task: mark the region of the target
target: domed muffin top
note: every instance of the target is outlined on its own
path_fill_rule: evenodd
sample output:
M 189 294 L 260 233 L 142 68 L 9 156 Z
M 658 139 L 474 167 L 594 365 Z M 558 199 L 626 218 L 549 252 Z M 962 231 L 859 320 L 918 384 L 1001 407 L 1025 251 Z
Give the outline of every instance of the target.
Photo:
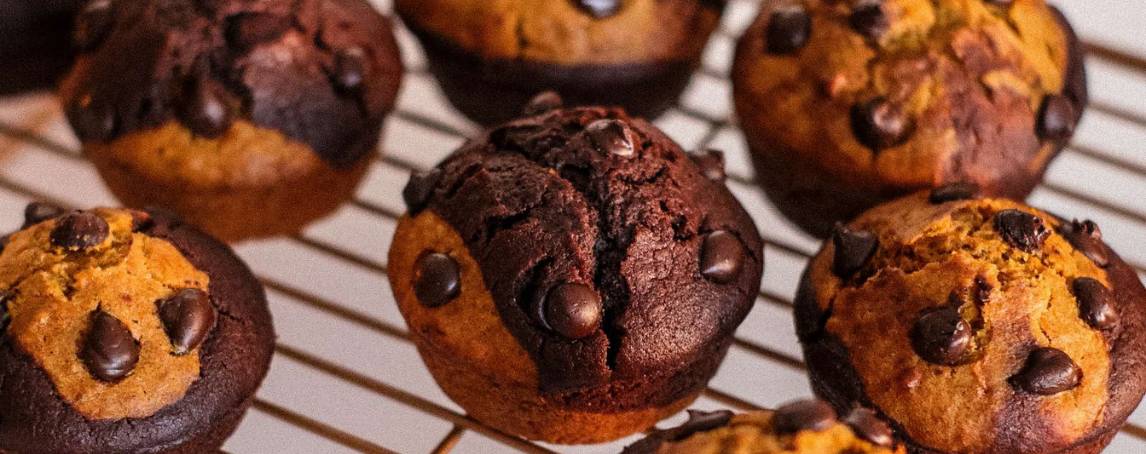
M 1088 99 L 1080 46 L 1064 16 L 1041 0 L 990 1 L 986 0 L 874 0 L 848 1 L 804 0 L 793 2 L 774 0 L 765 2 L 759 17 L 741 40 L 734 72 L 738 109 L 748 128 L 755 128 L 776 147 L 814 159 L 828 172 L 869 190 L 896 188 L 920 189 L 951 181 L 974 180 L 990 194 L 1009 194 L 1005 185 L 1025 182 L 1034 168 L 1038 173 L 1070 137 Z
M 226 134 L 233 122 L 248 122 L 277 131 L 290 138 L 308 145 L 330 164 L 346 167 L 373 150 L 384 115 L 392 108 L 403 70 L 388 21 L 363 0 L 92 0 L 78 16 L 74 39 L 81 55 L 62 89 L 69 119 L 81 140 L 107 142 L 138 130 L 154 128 L 171 121 L 178 121 L 198 137 L 216 138 Z
M 47 205 L 33 203 L 26 212 L 26 228 L 9 236 L 0 253 L 0 415 L 0 450 L 19 452 L 36 450 L 88 452 L 131 451 L 176 443 L 205 431 L 215 421 L 242 404 L 259 384 L 269 361 L 273 337 L 261 287 L 225 246 L 164 216 L 129 210 L 111 209 L 65 212 Z
M 490 59 L 524 60 L 571 65 L 580 65 L 675 61 L 699 55 L 707 41 L 696 38 L 698 33 L 707 36 L 718 24 L 725 0 L 402 0 L 396 0 L 396 9 L 410 27 L 437 34 L 454 46 Z
M 430 173 L 413 176 L 404 194 L 413 217 L 426 210 L 443 219 L 455 230 L 478 265 L 504 325 L 536 363 L 542 391 L 557 393 L 601 385 L 616 380 L 657 381 L 688 376 L 680 373 L 706 356 L 718 355 L 755 300 L 762 268 L 762 243 L 750 218 L 720 181 L 720 172 L 708 172 L 712 179 L 670 139 L 646 121 L 628 117 L 622 110 L 601 108 L 554 109 L 498 127 L 462 147 Z M 419 290 L 419 299 L 426 305 L 449 304 L 448 286 L 437 286 L 438 292 Z M 640 404 L 641 394 L 632 389 L 609 399 Z M 692 384 L 676 389 L 645 390 L 674 400 Z M 424 272 L 448 269 L 426 262 L 420 264 Z
M 1098 227 L 1090 221 L 1065 221 L 1019 203 L 998 199 L 973 199 L 976 189 L 969 185 L 951 185 L 879 206 L 837 230 L 808 268 L 797 301 L 797 325 L 815 382 L 825 392 L 845 400 L 862 399 L 888 416 L 915 446 L 947 452 L 1023 451 L 1052 452 L 1093 441 L 1118 427 L 1141 400 L 1146 384 L 1139 377 L 1146 373 L 1146 292 L 1134 271 L 1103 243 Z M 820 368 L 833 376 L 816 377 Z
M 841 419 L 829 404 L 814 399 L 788 403 L 773 411 L 759 411 L 735 415 L 731 411 L 700 412 L 690 410 L 687 422 L 675 428 L 655 431 L 644 439 L 626 448 L 622 454 L 662 454 L 709 452 L 725 454 L 771 453 L 812 454 L 881 454 L 904 453 L 906 449 L 894 441 L 892 429 L 870 410 L 857 407 Z

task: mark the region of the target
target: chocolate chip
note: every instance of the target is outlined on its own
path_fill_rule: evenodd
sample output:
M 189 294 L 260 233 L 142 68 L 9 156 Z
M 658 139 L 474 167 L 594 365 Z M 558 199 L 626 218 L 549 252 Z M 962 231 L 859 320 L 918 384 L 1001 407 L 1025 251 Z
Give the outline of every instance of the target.
M 1065 141 L 1072 137 L 1075 129 L 1077 117 L 1073 102 L 1065 96 L 1059 95 L 1051 95 L 1044 98 L 1043 103 L 1039 112 L 1038 128 L 1037 132 L 1040 138 L 1053 141 Z
M 878 446 L 889 447 L 893 445 L 893 432 L 889 425 L 877 416 L 875 412 L 869 409 L 863 408 L 855 408 L 844 418 L 843 422 L 851 428 L 856 435 Z
M 197 288 L 186 288 L 178 291 L 173 295 L 158 302 L 158 315 L 174 348 L 173 353 L 178 356 L 184 355 L 197 348 L 205 341 L 216 322 L 216 312 L 207 293 Z
M 233 119 L 231 109 L 228 102 L 229 94 L 221 84 L 212 80 L 207 76 L 202 76 L 198 81 L 193 83 L 187 98 L 184 102 L 180 112 L 181 120 L 195 135 L 208 138 L 217 138 L 224 134 L 231 126 Z
M 601 119 L 591 123 L 584 129 L 590 140 L 599 152 L 624 157 L 631 157 L 635 151 L 632 133 L 628 126 L 619 120 L 607 119 Z
M 688 420 L 681 426 L 674 431 L 673 437 L 668 440 L 673 441 L 680 441 L 694 434 L 707 431 L 726 426 L 731 420 L 734 414 L 728 410 L 721 410 L 710 412 L 695 410 L 687 410 Z
M 788 5 L 777 8 L 771 15 L 766 33 L 766 47 L 768 52 L 774 54 L 790 54 L 804 47 L 810 37 L 812 22 L 804 7 L 800 5 Z
M 873 233 L 866 231 L 854 231 L 841 224 L 837 224 L 832 234 L 832 241 L 834 246 L 833 271 L 839 278 L 848 278 L 861 269 L 874 254 L 878 247 L 878 239 Z
M 50 219 L 55 218 L 65 213 L 65 210 L 55 205 L 42 202 L 32 202 L 26 206 L 24 213 L 24 222 L 21 229 L 24 229 Z
M 1098 280 L 1087 277 L 1082 277 L 1074 280 L 1072 287 L 1074 295 L 1078 302 L 1080 315 L 1091 327 L 1101 330 L 1107 330 L 1116 327 L 1119 321 L 1119 315 L 1115 306 L 1115 299 L 1113 293 Z
M 879 151 L 902 144 L 912 135 L 915 129 L 915 123 L 902 109 L 892 104 L 882 96 L 854 106 L 851 111 L 850 117 L 852 129 L 858 141 L 865 146 L 875 151 Z
M 622 0 L 572 0 L 576 6 L 592 15 L 595 18 L 600 19 L 609 17 L 615 15 L 621 8 Z
M 114 137 L 118 126 L 118 119 L 115 109 L 109 105 L 92 101 L 90 95 L 81 98 L 80 102 L 71 104 L 67 110 L 67 116 L 78 138 L 84 141 L 108 141 Z
M 131 373 L 139 360 L 140 346 L 125 324 L 113 316 L 97 309 L 92 315 L 89 329 L 80 352 L 80 357 L 92 375 L 99 380 L 107 382 L 116 382 L 123 379 Z
M 863 0 L 855 6 L 849 20 L 851 27 L 859 33 L 870 39 L 875 40 L 879 39 L 890 27 L 890 22 L 883 10 L 881 0 Z
M 948 366 L 954 366 L 963 362 L 966 358 L 971 346 L 973 331 L 969 323 L 963 319 L 958 309 L 952 306 L 925 310 L 914 324 L 910 334 L 913 349 L 921 358 L 930 363 Z
M 587 285 L 566 283 L 556 286 L 549 291 L 541 305 L 542 307 L 538 314 L 541 318 L 541 322 L 550 329 L 565 337 L 572 339 L 579 339 L 594 333 L 599 328 L 602 317 L 602 303 L 599 295 Z
M 81 52 L 88 52 L 99 46 L 109 33 L 113 23 L 113 16 L 111 10 L 111 0 L 93 0 L 87 4 L 76 17 L 73 33 L 73 42 L 77 50 Z
M 971 199 L 977 197 L 980 192 L 980 188 L 977 184 L 970 182 L 957 182 L 953 183 L 949 183 L 933 189 L 929 196 L 929 202 L 933 204 L 940 204 L 948 202 Z
M 524 116 L 536 116 L 556 110 L 562 107 L 564 103 L 560 95 L 554 91 L 545 91 L 532 98 L 526 105 L 523 110 Z
M 109 236 L 109 226 L 104 219 L 90 212 L 74 212 L 58 218 L 56 225 L 50 234 L 51 244 L 69 251 L 76 251 L 95 246 L 103 242 Z
M 710 233 L 705 238 L 701 249 L 700 272 L 705 278 L 720 284 L 726 284 L 734 281 L 739 277 L 744 261 L 744 248 L 736 236 L 723 230 Z
M 6 247 L 10 240 L 11 234 L 5 234 L 7 235 L 0 236 L 0 252 L 1 254 Z
M 365 80 L 367 69 L 366 54 L 364 50 L 358 47 L 348 48 L 337 53 L 335 60 L 332 77 L 335 86 L 341 90 L 348 93 L 355 93 L 360 90 Z
M 414 281 L 415 294 L 421 303 L 428 307 L 440 307 L 450 302 L 460 294 L 461 286 L 461 279 L 459 266 L 453 258 L 445 254 L 439 253 L 425 253 L 417 260 Z
M 992 288 L 986 279 L 978 275 L 974 280 L 974 287 L 972 287 L 971 292 L 973 300 L 976 305 L 981 306 L 989 302 Z
M 143 211 L 133 210 L 131 211 L 132 223 L 132 232 L 142 232 L 153 229 L 155 223 L 153 218 L 150 213 Z
M 1082 371 L 1067 354 L 1060 350 L 1048 347 L 1042 347 L 1031 352 L 1023 369 L 1010 380 L 1013 386 L 1030 393 L 1042 395 L 1054 395 L 1075 388 L 1082 382 Z
M 408 182 L 402 192 L 402 196 L 407 208 L 411 215 L 415 215 L 422 211 L 428 204 L 433 195 L 437 184 L 441 178 L 441 170 L 436 168 L 426 172 L 416 172 L 412 173 Z
M 692 160 L 700 169 L 703 175 L 710 180 L 716 182 L 724 182 L 727 176 L 725 170 L 725 159 L 723 151 L 712 149 L 705 149 L 690 153 L 689 155 Z
M 1110 263 L 1108 246 L 1103 242 L 1101 231 L 1096 223 L 1090 220 L 1081 221 L 1075 220 L 1062 226 L 1059 231 L 1073 246 L 1100 267 L 1107 267 Z
M 834 409 L 825 402 L 818 400 L 802 400 L 786 404 L 777 409 L 773 418 L 773 425 L 776 432 L 780 434 L 789 434 L 807 430 L 819 432 L 831 428 L 837 421 L 837 415 Z
M 259 44 L 275 40 L 282 36 L 292 25 L 293 21 L 290 17 L 271 14 L 249 13 L 234 15 L 228 19 L 227 32 L 227 39 L 235 47 L 242 50 L 253 48 Z
M 1026 252 L 1032 252 L 1040 248 L 1050 233 L 1042 219 L 1035 215 L 1014 209 L 1007 209 L 996 214 L 995 221 L 995 227 L 1005 241 L 1015 247 Z

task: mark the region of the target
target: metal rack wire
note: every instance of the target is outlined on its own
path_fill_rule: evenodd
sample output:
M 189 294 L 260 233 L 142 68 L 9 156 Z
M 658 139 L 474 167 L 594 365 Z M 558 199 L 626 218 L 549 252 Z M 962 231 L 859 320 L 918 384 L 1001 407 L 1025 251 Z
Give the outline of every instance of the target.
M 225 449 L 234 452 L 502 452 L 616 452 L 635 437 L 600 446 L 564 447 L 528 442 L 484 425 L 467 416 L 438 390 L 420 364 L 386 285 L 386 252 L 395 222 L 403 210 L 398 192 L 411 171 L 427 169 L 477 130 L 449 108 L 426 71 L 424 59 L 407 32 L 399 30 L 409 72 L 398 110 L 392 117 L 379 155 L 359 195 L 336 215 L 293 237 L 240 244 L 236 248 L 267 287 L 280 335 L 273 370 L 250 415 Z M 751 212 L 766 240 L 766 275 L 756 308 L 738 333 L 727 362 L 696 406 L 707 408 L 757 409 L 809 394 L 788 314 L 797 276 L 819 244 L 786 223 L 753 185 L 752 171 L 730 112 L 727 75 L 734 39 L 754 15 L 755 0 L 732 0 L 725 22 L 706 54 L 704 66 L 678 106 L 656 122 L 687 148 L 724 148 L 729 160 L 729 186 Z M 1046 182 L 1032 196 L 1031 203 L 1061 214 L 1091 217 L 1103 225 L 1107 238 L 1142 275 L 1146 277 L 1146 250 L 1136 242 L 1146 237 L 1146 158 L 1136 148 L 1146 136 L 1146 95 L 1146 53 L 1088 41 L 1093 101 L 1075 142 L 1053 166 Z M 0 100 L 0 225 L 18 225 L 23 202 L 42 199 L 73 208 L 115 204 L 88 163 L 84 161 L 53 97 L 43 94 Z M 1111 447 L 1111 452 L 1146 451 L 1146 411 L 1138 411 Z M 377 1 L 387 11 L 389 2 Z

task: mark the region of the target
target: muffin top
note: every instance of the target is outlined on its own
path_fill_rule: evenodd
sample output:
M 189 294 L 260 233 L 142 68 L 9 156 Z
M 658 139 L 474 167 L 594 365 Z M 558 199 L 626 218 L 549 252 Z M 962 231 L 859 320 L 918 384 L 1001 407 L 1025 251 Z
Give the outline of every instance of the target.
M 262 289 L 246 268 L 223 245 L 186 226 L 161 215 L 117 209 L 64 212 L 46 205 L 29 205 L 25 228 L 7 238 L 0 256 L 0 410 L 0 450 L 12 452 L 114 452 L 135 451 L 173 445 L 208 431 L 210 426 L 241 406 L 259 385 L 270 359 L 273 335 Z
M 913 191 L 955 181 L 974 181 L 990 194 L 1025 192 L 1008 188 L 1036 178 L 1071 135 L 1088 99 L 1080 46 L 1063 15 L 1040 0 L 912 0 L 804 1 L 768 0 L 740 43 L 733 72 L 738 110 L 747 129 L 765 141 L 760 146 L 816 163 L 828 173 L 865 191 Z
M 732 333 L 750 309 L 760 286 L 763 247 L 753 222 L 722 183 L 720 172 L 708 172 L 712 179 L 670 139 L 645 120 L 632 118 L 619 109 L 593 107 L 553 110 L 505 124 L 468 143 L 428 174 L 414 175 L 404 194 L 414 220 L 430 214 L 443 219 L 462 240 L 477 266 L 503 324 L 535 363 L 541 392 L 579 402 L 606 402 L 621 408 L 674 402 L 695 388 L 698 378 L 682 372 L 722 355 Z M 448 305 L 451 295 L 420 290 L 421 282 L 415 282 L 419 300 L 426 306 Z M 418 274 L 425 276 L 446 268 L 420 259 Z M 643 387 L 639 383 L 667 383 L 672 385 Z
M 973 185 L 951 185 L 879 206 L 837 230 L 809 266 L 797 299 L 797 327 L 815 383 L 837 406 L 860 400 L 887 415 L 912 445 L 944 452 L 1052 452 L 1092 442 L 1118 428 L 1138 403 L 1146 387 L 1146 332 L 1142 322 L 1146 309 L 1146 292 L 1134 271 L 1102 242 L 1099 228 L 1091 221 L 1064 221 L 1019 203 L 998 199 L 975 199 Z
M 347 167 L 372 151 L 384 116 L 392 107 L 402 75 L 402 65 L 388 21 L 363 0 L 92 0 L 77 18 L 75 40 L 81 55 L 62 88 L 69 120 L 82 141 L 108 142 L 139 130 L 155 128 L 176 121 L 197 137 L 212 139 L 224 137 L 235 123 L 249 123 L 278 132 L 308 146 L 329 164 Z
M 840 419 L 830 405 L 822 401 L 804 400 L 787 404 L 774 411 L 759 411 L 735 415 L 729 411 L 705 412 L 689 411 L 689 421 L 678 427 L 654 432 L 644 439 L 626 448 L 622 454 L 782 454 L 884 454 L 905 453 L 904 447 L 894 441 L 891 428 L 870 410 L 856 408 Z
M 717 25 L 726 0 L 396 0 L 396 11 L 412 29 L 432 34 L 452 45 L 487 59 L 536 61 L 566 65 L 581 65 L 660 62 L 691 59 L 701 54 L 709 35 Z

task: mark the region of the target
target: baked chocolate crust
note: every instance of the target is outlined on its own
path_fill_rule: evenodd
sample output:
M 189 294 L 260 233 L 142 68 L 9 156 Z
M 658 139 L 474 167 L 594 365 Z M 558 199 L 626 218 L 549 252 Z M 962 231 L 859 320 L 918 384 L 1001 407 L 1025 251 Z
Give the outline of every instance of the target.
M 89 40 L 63 90 L 68 118 L 83 141 L 109 141 L 135 131 L 151 128 L 179 119 L 198 135 L 213 136 L 233 118 L 243 118 L 306 144 L 334 167 L 346 168 L 373 152 L 384 117 L 393 107 L 403 68 L 389 22 L 364 0 L 218 0 L 112 0 L 105 20 L 79 18 L 80 25 L 92 28 Z
M 147 418 L 112 421 L 89 421 L 61 399 L 49 378 L 19 346 L 0 336 L 0 452 L 38 453 L 169 452 L 203 452 L 217 449 L 237 426 L 269 367 L 275 336 L 263 289 L 246 266 L 224 245 L 191 227 L 163 214 L 153 212 L 141 232 L 170 242 L 194 265 L 210 277 L 209 291 L 212 303 L 219 314 L 216 326 L 200 349 L 201 375 L 182 399 Z
M 503 125 L 464 146 L 435 170 L 440 173 L 424 205 L 456 229 L 479 266 L 504 324 L 537 364 L 541 393 L 572 407 L 601 412 L 661 405 L 675 401 L 704 386 L 722 360 L 734 331 L 754 303 L 763 264 L 762 244 L 752 220 L 724 186 L 708 179 L 679 147 L 647 121 L 631 118 L 619 109 L 581 108 L 555 111 Z M 536 309 L 553 287 L 568 283 L 588 286 L 601 297 L 603 312 L 601 326 L 588 335 L 572 340 L 548 328 Z M 701 271 L 701 248 L 709 234 L 719 231 L 729 232 L 742 248 L 742 264 L 726 285 L 705 277 Z M 591 138 L 602 120 L 617 127 L 631 148 L 602 149 L 601 138 Z
M 51 88 L 68 68 L 73 58 L 70 33 L 73 15 L 84 2 L 79 0 L 7 0 L 0 7 L 4 10 L 0 17 L 0 95 L 13 94 L 30 90 Z
M 1146 392 L 1146 331 L 1146 291 L 1134 270 L 1108 247 L 1109 265 L 1105 267 L 1121 319 L 1119 329 L 1105 332 L 1111 360 L 1107 385 L 1108 391 L 1101 423 L 1068 445 L 1053 445 L 1055 424 L 1040 417 L 1039 396 L 1027 393 L 1017 393 L 999 410 L 991 453 L 1098 453 L 1108 444 L 1136 408 Z M 847 348 L 837 336 L 826 331 L 825 324 L 832 313 L 820 311 L 816 285 L 812 281 L 812 266 L 802 276 L 795 300 L 795 323 L 814 393 L 842 411 L 858 405 L 873 409 L 895 429 L 896 436 L 904 440 L 912 453 L 940 454 L 944 452 L 918 443 L 909 436 L 901 423 L 884 414 L 868 395 Z M 951 390 L 954 398 L 959 390 Z
M 426 52 L 431 73 L 435 76 L 451 104 L 469 118 L 483 125 L 490 126 L 499 124 L 519 116 L 530 99 L 539 93 L 550 90 L 558 92 L 569 106 L 583 106 L 602 105 L 623 107 L 634 116 L 654 119 L 671 107 L 688 84 L 700 61 L 688 60 L 623 64 L 564 65 L 519 59 L 488 59 L 460 47 L 408 21 L 406 25 L 418 38 Z

